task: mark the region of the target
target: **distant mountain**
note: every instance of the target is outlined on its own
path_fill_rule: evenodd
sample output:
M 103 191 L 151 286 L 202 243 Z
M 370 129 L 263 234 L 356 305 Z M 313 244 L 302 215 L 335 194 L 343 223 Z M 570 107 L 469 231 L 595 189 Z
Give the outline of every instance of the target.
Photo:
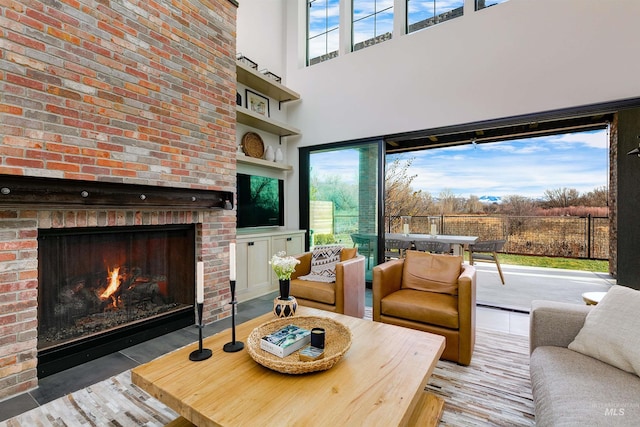
M 500 196 L 490 196 L 487 195 L 479 197 L 479 201 L 485 203 L 492 203 L 490 204 L 496 203 L 500 204 L 501 202 L 502 201 Z

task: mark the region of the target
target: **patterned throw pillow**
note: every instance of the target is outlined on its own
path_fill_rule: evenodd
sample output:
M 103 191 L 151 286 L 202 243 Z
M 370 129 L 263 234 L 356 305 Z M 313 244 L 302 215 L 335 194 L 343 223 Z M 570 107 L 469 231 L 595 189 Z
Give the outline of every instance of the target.
M 310 274 L 305 276 L 300 276 L 299 279 L 304 280 L 325 282 L 330 283 L 335 281 L 335 273 L 336 265 L 340 260 L 340 254 L 343 246 L 330 245 L 332 246 L 316 246 L 313 250 L 312 254 Z

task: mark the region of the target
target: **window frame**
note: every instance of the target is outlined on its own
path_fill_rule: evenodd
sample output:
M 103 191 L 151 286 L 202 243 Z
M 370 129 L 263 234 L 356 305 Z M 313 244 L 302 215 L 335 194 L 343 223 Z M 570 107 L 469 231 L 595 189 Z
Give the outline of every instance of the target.
M 385 41 L 393 38 L 393 24 L 395 12 L 395 4 L 392 2 L 391 6 L 385 8 L 379 11 L 377 9 L 378 3 L 385 0 L 374 0 L 374 12 L 355 20 L 355 2 L 358 0 L 351 0 L 351 51 L 354 52 Z M 359 42 L 355 42 L 355 32 L 356 22 L 357 22 L 373 17 L 374 28 L 373 37 Z M 377 34 L 377 17 L 381 14 L 385 13 L 391 9 L 392 26 L 391 31 L 381 34 Z M 386 34 L 390 35 L 388 39 L 381 38 Z M 373 40 L 373 44 L 365 44 L 372 40 Z M 356 47 L 359 45 L 363 45 L 360 47 Z
M 450 9 L 440 13 L 437 13 L 437 0 L 423 0 L 423 3 L 433 3 L 433 15 L 429 18 L 412 23 L 409 22 L 410 16 L 410 7 L 409 3 L 413 0 L 405 0 L 405 33 L 408 34 L 427 28 L 429 28 L 436 25 L 456 18 L 464 15 L 465 0 L 460 0 L 461 6 L 456 8 Z M 450 13 L 452 15 L 444 20 L 438 19 Z M 410 26 L 416 26 L 418 27 L 412 30 Z M 477 8 L 477 0 L 474 1 Z M 456 12 L 459 8 L 460 12 L 456 14 Z M 422 23 L 426 23 L 423 25 L 417 25 Z M 427 21 L 433 21 L 430 23 Z
M 328 44 L 329 34 L 336 31 L 339 39 L 340 25 L 340 16 L 338 16 L 338 21 L 335 27 L 329 27 L 329 8 L 335 3 L 339 8 L 340 0 L 326 0 L 325 7 L 324 31 L 320 32 L 312 37 L 310 36 L 311 32 L 311 10 L 312 4 L 318 0 L 306 0 L 307 9 L 306 14 L 306 66 L 314 65 L 321 62 L 331 59 L 339 55 L 339 48 L 330 52 L 328 50 Z M 321 36 L 325 37 L 325 53 L 311 58 L 310 46 L 310 42 L 312 38 L 320 37 Z

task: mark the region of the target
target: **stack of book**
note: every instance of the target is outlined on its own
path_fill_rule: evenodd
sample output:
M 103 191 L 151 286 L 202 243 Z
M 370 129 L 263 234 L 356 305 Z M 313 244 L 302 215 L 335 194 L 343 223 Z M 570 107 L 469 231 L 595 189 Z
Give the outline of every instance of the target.
M 287 356 L 306 345 L 310 343 L 310 330 L 305 329 L 291 324 L 280 329 L 261 338 L 260 343 L 260 348 L 270 353 L 283 358 Z

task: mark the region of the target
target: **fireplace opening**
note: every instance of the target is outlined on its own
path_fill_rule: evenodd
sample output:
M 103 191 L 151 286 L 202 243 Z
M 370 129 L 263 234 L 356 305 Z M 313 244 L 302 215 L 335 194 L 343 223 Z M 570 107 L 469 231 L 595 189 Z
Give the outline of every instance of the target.
M 195 245 L 195 229 L 193 225 L 41 229 L 38 238 L 38 377 L 43 377 L 194 323 Z

